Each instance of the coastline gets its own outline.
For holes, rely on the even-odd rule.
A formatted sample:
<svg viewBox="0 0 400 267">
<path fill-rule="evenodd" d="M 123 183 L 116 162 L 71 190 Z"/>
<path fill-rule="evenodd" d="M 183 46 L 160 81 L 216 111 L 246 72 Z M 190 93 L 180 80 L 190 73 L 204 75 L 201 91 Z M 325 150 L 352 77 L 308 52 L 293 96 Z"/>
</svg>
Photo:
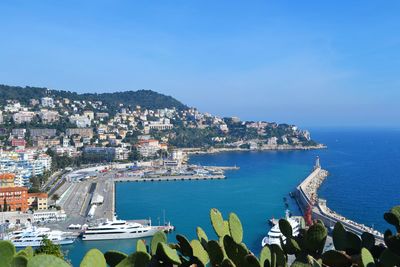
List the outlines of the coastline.
<svg viewBox="0 0 400 267">
<path fill-rule="evenodd" d="M 240 147 L 232 148 L 207 148 L 209 149 L 203 148 L 181 148 L 183 152 L 184 152 L 189 155 L 194 154 L 214 154 L 226 152 L 238 152 L 271 151 L 280 151 L 303 150 L 310 150 L 327 149 L 327 146 L 323 144 L 318 144 L 320 145 L 312 146 L 308 146 L 296 145 L 298 146 L 290 145 L 286 145 L 266 146 L 256 149 L 238 148 Z"/>
</svg>

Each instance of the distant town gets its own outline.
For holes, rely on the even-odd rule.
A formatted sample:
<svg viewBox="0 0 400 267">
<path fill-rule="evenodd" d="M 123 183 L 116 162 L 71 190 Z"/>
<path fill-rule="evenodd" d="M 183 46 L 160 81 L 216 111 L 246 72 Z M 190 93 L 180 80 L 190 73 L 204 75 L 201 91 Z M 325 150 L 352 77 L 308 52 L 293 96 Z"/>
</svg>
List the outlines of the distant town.
<svg viewBox="0 0 400 267">
<path fill-rule="evenodd" d="M 187 173 L 194 170 L 197 178 L 200 172 L 207 172 L 211 170 L 200 170 L 183 164 L 188 153 L 210 153 L 222 151 L 241 150 L 309 149 L 324 147 L 312 140 L 309 132 L 292 125 L 261 121 L 242 121 L 237 117 L 223 118 L 187 107 L 174 99 L 151 91 L 125 92 L 123 97 L 116 93 L 107 96 L 94 94 L 86 96 L 74 93 L 36 88 L 28 88 L 0 86 L 0 94 L 3 98 L 0 108 L 0 210 L 4 212 L 9 211 L 46 211 L 53 207 L 58 213 L 51 213 L 53 217 L 64 217 L 56 203 L 60 195 L 54 194 L 61 185 L 61 179 L 69 171 L 101 164 L 111 164 L 136 163 L 137 166 L 158 166 L 164 169 L 141 170 L 141 175 L 154 178 L 157 173 L 169 177 L 173 174 Z M 148 103 L 143 105 L 126 103 L 130 97 L 135 97 L 136 102 Z M 222 173 L 212 170 L 209 174 L 219 178 Z M 171 171 L 171 168 L 181 168 L 185 170 Z M 119 104 L 118 97 L 124 98 Z M 104 100 L 95 100 L 96 96 Z M 142 162 L 152 162 L 147 165 Z M 113 99 L 113 103 L 106 100 Z M 49 193 L 53 194 L 49 200 Z"/>
</svg>

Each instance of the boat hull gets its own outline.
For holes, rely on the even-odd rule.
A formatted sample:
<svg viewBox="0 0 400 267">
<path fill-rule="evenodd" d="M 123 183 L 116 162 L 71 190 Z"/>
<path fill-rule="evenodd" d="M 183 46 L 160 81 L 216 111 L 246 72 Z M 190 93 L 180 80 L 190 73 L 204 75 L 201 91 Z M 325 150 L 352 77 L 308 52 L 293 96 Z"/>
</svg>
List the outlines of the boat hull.
<svg viewBox="0 0 400 267">
<path fill-rule="evenodd" d="M 16 248 L 22 248 L 30 246 L 31 247 L 40 247 L 41 245 L 41 241 L 35 241 L 33 242 L 12 242 Z M 68 245 L 74 243 L 74 240 L 68 239 L 70 240 L 52 241 L 52 242 L 57 245 Z"/>
<path fill-rule="evenodd" d="M 147 237 L 152 236 L 157 232 L 160 230 L 156 229 L 151 229 L 144 233 L 109 233 L 87 234 L 83 234 L 82 239 L 84 241 L 107 240 L 126 239 L 133 239 Z"/>
</svg>

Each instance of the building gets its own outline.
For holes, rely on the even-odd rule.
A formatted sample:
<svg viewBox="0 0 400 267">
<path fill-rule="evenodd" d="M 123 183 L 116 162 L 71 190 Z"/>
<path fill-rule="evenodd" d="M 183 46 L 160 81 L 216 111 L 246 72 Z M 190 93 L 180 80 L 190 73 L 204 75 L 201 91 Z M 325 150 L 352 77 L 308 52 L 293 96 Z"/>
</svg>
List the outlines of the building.
<svg viewBox="0 0 400 267">
<path fill-rule="evenodd" d="M 56 136 L 56 129 L 49 129 L 43 128 L 45 129 L 29 129 L 30 135 L 33 138 L 42 137 L 46 137 L 48 138 Z"/>
<path fill-rule="evenodd" d="M 39 116 L 44 124 L 46 124 L 54 122 L 59 120 L 59 113 L 56 111 L 41 110 L 39 114 Z"/>
<path fill-rule="evenodd" d="M 12 187 L 16 186 L 14 184 L 15 174 L 9 173 L 3 173 L 1 174 L 0 175 L 0 188 L 8 187 Z"/>
<path fill-rule="evenodd" d="M 91 125 L 91 121 L 88 117 L 84 116 L 77 115 L 73 115 L 69 117 L 69 120 L 73 123 L 75 123 L 78 128 L 82 128 L 89 127 Z"/>
<path fill-rule="evenodd" d="M 21 111 L 14 114 L 13 115 L 13 119 L 16 124 L 27 123 L 31 122 L 35 114 L 34 112 L 26 111 Z"/>
<path fill-rule="evenodd" d="M 28 189 L 24 187 L 2 187 L 4 188 L 0 188 L 0 210 L 15 211 L 24 211 L 28 210 L 28 192 L 27 194 Z"/>
<path fill-rule="evenodd" d="M 93 120 L 94 118 L 94 112 L 92 111 L 84 111 L 83 114 L 83 116 L 89 118 L 87 119 Z"/>
<path fill-rule="evenodd" d="M 22 128 L 14 128 L 11 133 L 13 134 L 11 135 L 20 139 L 23 139 L 24 138 L 26 133 L 26 129 Z"/>
<path fill-rule="evenodd" d="M 12 139 L 11 141 L 11 145 L 14 147 L 22 148 L 26 148 L 25 147 L 27 143 L 24 139 Z"/>
<path fill-rule="evenodd" d="M 48 206 L 48 194 L 46 193 L 28 193 L 28 205 L 30 209 L 37 210 L 47 210 Z"/>
<path fill-rule="evenodd" d="M 149 140 L 140 140 L 137 145 L 138 152 L 139 152 L 141 156 L 146 157 L 152 157 L 156 155 L 157 153 L 161 148 L 160 144 L 158 140 L 151 139 Z"/>
<path fill-rule="evenodd" d="M 83 150 L 83 157 L 94 161 L 111 161 L 115 159 L 116 155 L 116 149 L 112 147 L 85 147 Z"/>
<path fill-rule="evenodd" d="M 53 98 L 48 97 L 45 97 L 41 98 L 41 106 L 44 107 L 54 107 L 54 102 Z"/>
<path fill-rule="evenodd" d="M 93 129 L 89 128 L 69 128 L 66 130 L 66 134 L 67 136 L 78 135 L 82 137 L 87 137 L 92 138 L 93 136 Z"/>
</svg>

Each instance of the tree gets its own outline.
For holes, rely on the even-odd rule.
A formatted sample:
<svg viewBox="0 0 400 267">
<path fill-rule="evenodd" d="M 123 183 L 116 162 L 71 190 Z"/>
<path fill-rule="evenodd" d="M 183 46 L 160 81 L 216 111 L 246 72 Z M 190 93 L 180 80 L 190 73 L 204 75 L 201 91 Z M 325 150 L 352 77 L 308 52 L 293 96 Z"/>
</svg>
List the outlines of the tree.
<svg viewBox="0 0 400 267">
<path fill-rule="evenodd" d="M 63 254 L 60 246 L 55 244 L 50 240 L 46 237 L 44 237 L 39 248 L 35 250 L 35 255 L 42 254 L 53 255 L 59 258 L 64 259 L 64 254 Z"/>
<path fill-rule="evenodd" d="M 55 201 L 59 200 L 59 198 L 60 198 L 58 194 L 53 194 L 51 198 L 54 202 Z"/>
</svg>

